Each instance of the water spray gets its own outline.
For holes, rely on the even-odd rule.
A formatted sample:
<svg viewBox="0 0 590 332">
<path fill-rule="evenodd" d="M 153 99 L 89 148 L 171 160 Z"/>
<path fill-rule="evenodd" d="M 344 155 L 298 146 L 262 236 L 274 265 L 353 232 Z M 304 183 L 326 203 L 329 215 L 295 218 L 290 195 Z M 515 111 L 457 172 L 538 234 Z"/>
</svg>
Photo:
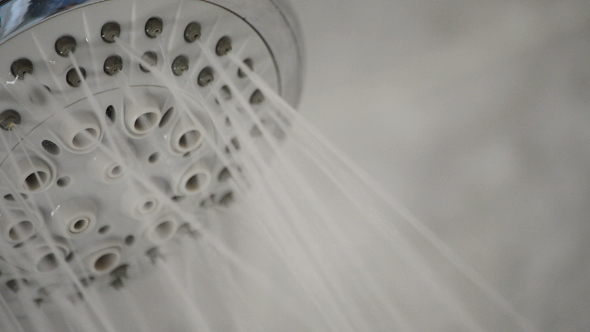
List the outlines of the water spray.
<svg viewBox="0 0 590 332">
<path fill-rule="evenodd" d="M 470 331 L 486 331 L 474 313 L 444 283 L 412 246 L 407 235 L 417 232 L 484 294 L 487 300 L 526 332 L 535 329 L 441 242 L 333 147 L 295 111 L 302 85 L 302 46 L 296 18 L 286 0 L 173 0 L 162 2 L 142 0 L 58 0 L 52 1 L 0 0 L 0 74 L 0 331 L 155 331 L 418 331 L 414 313 L 424 311 L 397 300 L 408 292 L 397 273 L 411 270 L 411 278 L 421 280 L 441 309 Z M 404 234 L 400 229 L 403 225 L 413 231 Z"/>
</svg>

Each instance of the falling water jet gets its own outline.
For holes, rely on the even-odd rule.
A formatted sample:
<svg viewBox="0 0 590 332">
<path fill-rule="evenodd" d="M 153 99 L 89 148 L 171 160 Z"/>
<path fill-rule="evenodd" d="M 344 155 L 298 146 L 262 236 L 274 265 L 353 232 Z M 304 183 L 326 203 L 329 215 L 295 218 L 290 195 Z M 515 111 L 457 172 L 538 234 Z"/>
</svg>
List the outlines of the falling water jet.
<svg viewBox="0 0 590 332">
<path fill-rule="evenodd" d="M 483 331 L 483 328 L 475 321 L 465 309 L 461 309 L 462 305 L 460 302 L 453 298 L 453 296 L 439 287 L 438 282 L 434 281 L 427 276 L 425 278 L 430 282 L 433 289 L 437 289 L 445 293 L 442 295 L 446 302 L 448 300 L 450 305 L 455 308 L 459 308 L 458 315 L 470 326 L 472 330 Z M 423 268 L 417 267 L 418 262 L 422 261 L 418 257 L 414 256 L 413 260 L 408 260 L 412 266 L 414 266 L 418 271 L 422 270 L 426 267 L 423 264 Z M 249 109 L 249 105 L 243 105 L 247 102 L 242 101 L 243 106 L 247 109 Z M 398 243 L 394 241 L 404 240 L 402 239 L 392 239 L 393 243 Z M 264 133 L 266 137 L 270 136 L 269 132 Z M 262 86 L 265 90 L 269 90 L 266 86 Z M 275 147 L 279 155 L 280 153 L 279 149 Z M 296 174 L 296 171 L 292 171 L 292 174 Z M 352 198 L 351 201 L 354 205 L 354 201 Z M 207 54 L 207 49 L 203 51 Z M 251 109 L 249 113 L 254 113 Z M 283 168 L 288 165 L 283 164 Z M 321 207 L 317 210 L 321 212 Z M 364 207 L 360 207 L 361 212 Z M 400 314 L 397 316 L 402 319 Z M 315 201 L 312 197 L 312 201 L 316 202 Z M 432 272 L 427 274 L 432 275 Z M 258 124 L 263 127 L 261 123 Z M 327 217 L 326 220 L 330 220 Z"/>
<path fill-rule="evenodd" d="M 274 104 L 281 110 L 279 114 L 297 122 L 296 126 L 291 122 L 282 124 L 285 126 L 294 127 L 315 138 L 315 147 L 322 147 L 322 152 L 316 154 L 319 158 L 314 161 L 319 165 L 324 163 L 333 169 L 324 171 L 327 176 L 331 176 L 334 168 L 347 173 L 348 178 L 358 178 L 361 183 L 380 200 L 385 201 L 388 207 L 394 209 L 437 249 L 446 259 L 509 315 L 518 322 L 521 329 L 525 331 L 536 331 L 534 325 L 519 313 L 502 295 L 486 282 L 484 278 L 458 256 L 441 240 L 405 207 L 387 193 L 364 171 L 357 166 L 333 145 L 322 134 L 318 132 L 302 117 L 254 72 L 234 55 L 229 55 L 230 59 L 251 79 L 258 88 L 263 90 L 265 95 L 270 96 Z M 307 146 L 300 144 L 301 148 L 312 158 Z M 343 177 L 332 179 L 333 183 L 342 183 Z M 349 192 L 341 187 L 343 193 Z M 280 123 L 281 119 L 277 117 L 276 121 Z"/>
</svg>

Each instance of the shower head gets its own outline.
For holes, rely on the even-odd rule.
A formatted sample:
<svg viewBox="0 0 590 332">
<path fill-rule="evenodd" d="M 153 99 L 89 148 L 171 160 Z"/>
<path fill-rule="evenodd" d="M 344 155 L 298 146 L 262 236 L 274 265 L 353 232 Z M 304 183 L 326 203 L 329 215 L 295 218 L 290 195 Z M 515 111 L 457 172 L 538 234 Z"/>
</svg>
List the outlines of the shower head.
<svg viewBox="0 0 590 332">
<path fill-rule="evenodd" d="M 228 205 L 232 199 L 227 163 L 232 161 L 231 152 L 241 149 L 238 140 L 224 141 L 223 137 L 231 137 L 234 127 L 224 115 L 224 103 L 239 94 L 245 96 L 255 111 L 270 108 L 264 95 L 230 57 L 237 57 L 291 105 L 296 104 L 301 90 L 302 49 L 296 19 L 285 0 L 170 0 L 166 1 L 134 0 L 55 0 L 51 1 L 9 0 L 0 2 L 0 221 L 0 293 L 8 299 L 22 288 L 29 289 L 31 301 L 43 301 L 43 294 L 59 286 L 65 272 L 84 285 L 91 281 L 105 287 L 118 287 L 121 274 L 139 273 L 158 257 L 159 248 L 179 234 L 193 231 L 184 217 L 202 215 L 209 207 Z M 220 75 L 230 79 L 231 85 L 220 79 Z M 250 123 L 253 137 L 257 127 Z"/>
</svg>

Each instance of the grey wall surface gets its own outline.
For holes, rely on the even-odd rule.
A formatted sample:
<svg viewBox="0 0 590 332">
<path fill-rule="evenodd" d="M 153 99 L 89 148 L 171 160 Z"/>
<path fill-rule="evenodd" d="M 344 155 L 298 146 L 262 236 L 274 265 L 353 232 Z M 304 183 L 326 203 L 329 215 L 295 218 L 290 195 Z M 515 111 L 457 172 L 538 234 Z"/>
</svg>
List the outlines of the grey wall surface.
<svg viewBox="0 0 590 332">
<path fill-rule="evenodd" d="M 590 2 L 586 0 L 486 1 L 294 0 L 294 7 L 299 14 L 307 47 L 307 78 L 301 110 L 315 125 L 413 211 L 442 238 L 543 331 L 587 331 L 590 324 L 590 171 Z"/>
</svg>

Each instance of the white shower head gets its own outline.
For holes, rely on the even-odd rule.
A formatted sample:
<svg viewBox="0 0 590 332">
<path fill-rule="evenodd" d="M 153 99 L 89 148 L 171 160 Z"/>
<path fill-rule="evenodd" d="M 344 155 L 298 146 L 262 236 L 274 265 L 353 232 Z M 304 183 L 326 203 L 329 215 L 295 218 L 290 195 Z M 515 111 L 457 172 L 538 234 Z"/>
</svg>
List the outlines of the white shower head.
<svg viewBox="0 0 590 332">
<path fill-rule="evenodd" d="M 180 233 L 192 231 L 185 217 L 203 215 L 208 207 L 229 205 L 233 194 L 227 180 L 231 174 L 225 165 L 239 146 L 238 140 L 232 138 L 230 147 L 220 138 L 231 136 L 234 127 L 224 115 L 224 101 L 243 94 L 255 110 L 269 109 L 264 95 L 229 58 L 230 54 L 239 58 L 290 104 L 296 104 L 301 90 L 302 74 L 301 42 L 295 18 L 286 1 L 268 0 L 176 0 L 162 1 L 140 0 L 63 0 L 45 1 L 9 0 L 0 2 L 0 124 L 3 130 L 0 137 L 0 291 L 7 300 L 26 287 L 32 302 L 42 303 L 44 294 L 61 285 L 66 269 L 84 285 L 92 281 L 99 287 L 118 287 L 124 274 L 140 274 L 158 256 L 158 249 Z M 202 96 L 200 104 L 187 101 L 182 96 Z M 231 84 L 220 84 L 220 70 L 231 79 Z M 254 137 L 257 133 L 255 124 L 250 124 Z M 227 124 L 222 127 L 213 125 L 221 121 Z"/>
</svg>

